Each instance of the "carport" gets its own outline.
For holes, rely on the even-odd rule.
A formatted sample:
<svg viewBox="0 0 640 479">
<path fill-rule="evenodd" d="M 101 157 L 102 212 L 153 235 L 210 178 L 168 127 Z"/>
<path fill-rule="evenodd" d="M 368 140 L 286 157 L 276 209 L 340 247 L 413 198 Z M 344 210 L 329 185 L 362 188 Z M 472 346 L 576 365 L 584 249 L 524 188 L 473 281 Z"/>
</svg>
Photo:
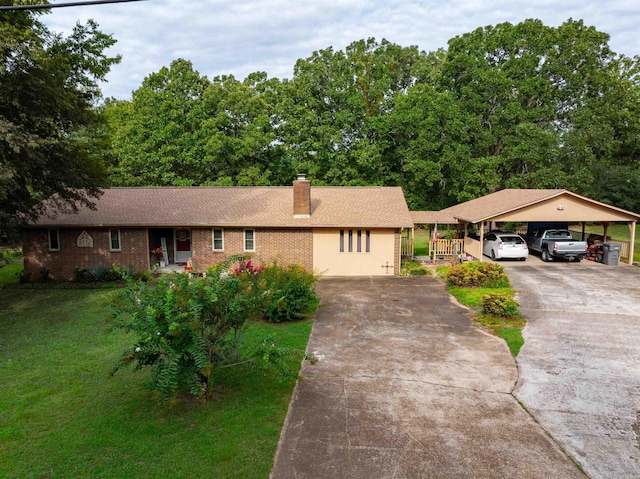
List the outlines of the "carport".
<svg viewBox="0 0 640 479">
<path fill-rule="evenodd" d="M 628 254 L 628 263 L 633 264 L 635 231 L 640 215 L 584 197 L 564 189 L 506 189 L 442 210 L 437 213 L 453 218 L 460 224 L 464 224 L 464 252 L 483 261 L 482 249 L 485 227 L 495 223 L 513 222 L 518 223 L 581 223 L 584 240 L 586 222 L 603 224 L 604 238 L 611 223 L 626 223 L 630 230 L 630 242 Z"/>
</svg>

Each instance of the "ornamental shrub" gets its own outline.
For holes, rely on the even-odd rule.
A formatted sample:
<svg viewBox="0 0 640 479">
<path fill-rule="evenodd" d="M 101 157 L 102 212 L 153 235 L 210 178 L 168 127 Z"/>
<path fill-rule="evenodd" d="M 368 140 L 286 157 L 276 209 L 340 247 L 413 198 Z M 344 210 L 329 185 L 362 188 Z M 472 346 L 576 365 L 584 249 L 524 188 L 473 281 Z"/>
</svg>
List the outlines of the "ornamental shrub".
<svg viewBox="0 0 640 479">
<path fill-rule="evenodd" d="M 501 265 L 493 263 L 473 261 L 464 263 L 451 268 L 447 276 L 447 281 L 449 286 L 466 287 L 477 287 L 490 288 L 509 287 L 510 285 L 508 278 Z"/>
<path fill-rule="evenodd" d="M 111 303 L 113 325 L 137 336 L 135 345 L 123 353 L 111 374 L 132 363 L 136 369 L 151 368 L 149 387 L 160 392 L 166 399 L 183 391 L 205 400 L 212 394 L 213 374 L 219 369 L 243 364 L 270 369 L 278 369 L 285 378 L 292 374 L 284 358 L 292 356 L 307 357 L 300 351 L 278 348 L 270 338 L 263 338 L 254 349 L 238 351 L 242 333 L 250 320 L 259 316 L 264 306 L 264 293 L 257 285 L 260 274 L 233 274 L 232 264 L 247 260 L 244 256 L 234 256 L 208 270 L 209 274 L 203 278 L 180 273 L 172 278 L 160 278 L 155 286 L 127 278 L 127 286 L 115 295 Z"/>
<path fill-rule="evenodd" d="M 267 321 L 274 322 L 292 321 L 306 317 L 312 304 L 318 300 L 313 289 L 318 279 L 314 274 L 307 272 L 301 265 L 291 265 L 285 268 L 275 263 L 264 268 L 260 275 L 260 279 L 257 284 L 263 298 L 262 315 Z"/>
<path fill-rule="evenodd" d="M 513 297 L 503 293 L 490 293 L 482 296 L 483 313 L 506 318 L 520 317 L 519 304 Z"/>
</svg>

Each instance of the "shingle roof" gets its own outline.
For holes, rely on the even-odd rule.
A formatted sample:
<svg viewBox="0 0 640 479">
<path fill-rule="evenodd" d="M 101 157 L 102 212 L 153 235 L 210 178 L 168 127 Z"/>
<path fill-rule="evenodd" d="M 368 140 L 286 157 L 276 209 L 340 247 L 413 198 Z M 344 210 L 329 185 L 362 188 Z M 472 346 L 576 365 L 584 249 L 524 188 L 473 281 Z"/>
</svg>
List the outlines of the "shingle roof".
<svg viewBox="0 0 640 479">
<path fill-rule="evenodd" d="M 34 226 L 178 226 L 299 227 L 412 227 L 413 225 L 401 187 L 322 187 L 311 186 L 311 214 L 309 218 L 293 218 L 293 187 L 165 187 L 119 188 L 106 189 L 101 197 L 96 200 L 96 210 L 82 207 L 78 214 L 60 213 L 53 217 L 43 215 Z"/>
<path fill-rule="evenodd" d="M 439 213 L 449 214 L 458 219 L 472 223 L 488 220 L 497 216 L 515 211 L 545 200 L 564 195 L 569 195 L 603 207 L 612 210 L 627 214 L 632 217 L 639 216 L 634 213 L 586 198 L 564 189 L 506 189 L 447 208 Z"/>
<path fill-rule="evenodd" d="M 414 224 L 435 224 L 436 222 L 439 224 L 457 224 L 458 222 L 456 218 L 452 214 L 445 210 L 439 211 L 411 211 L 410 213 Z"/>
</svg>

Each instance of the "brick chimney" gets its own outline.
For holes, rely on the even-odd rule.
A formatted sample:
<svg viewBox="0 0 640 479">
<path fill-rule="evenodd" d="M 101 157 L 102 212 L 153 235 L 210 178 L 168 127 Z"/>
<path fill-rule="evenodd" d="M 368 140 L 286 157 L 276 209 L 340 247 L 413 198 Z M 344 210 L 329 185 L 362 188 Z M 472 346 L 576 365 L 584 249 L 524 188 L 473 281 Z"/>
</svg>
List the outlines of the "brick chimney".
<svg viewBox="0 0 640 479">
<path fill-rule="evenodd" d="M 310 181 L 306 180 L 306 174 L 298 174 L 297 179 L 293 181 L 293 214 L 294 218 L 309 218 L 311 211 L 311 194 Z"/>
</svg>

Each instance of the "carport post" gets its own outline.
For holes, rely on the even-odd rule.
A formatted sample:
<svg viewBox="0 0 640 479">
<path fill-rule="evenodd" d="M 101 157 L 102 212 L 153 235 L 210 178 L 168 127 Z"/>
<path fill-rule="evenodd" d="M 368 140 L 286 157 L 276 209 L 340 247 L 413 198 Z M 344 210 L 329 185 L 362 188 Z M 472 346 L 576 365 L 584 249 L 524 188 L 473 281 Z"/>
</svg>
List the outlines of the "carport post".
<svg viewBox="0 0 640 479">
<path fill-rule="evenodd" d="M 630 231 L 630 236 L 629 255 L 628 264 L 633 265 L 634 250 L 635 240 L 636 225 L 636 221 L 633 221 L 629 223 Z"/>
<path fill-rule="evenodd" d="M 485 221 L 481 221 L 480 226 L 480 233 L 479 237 L 480 245 L 480 262 L 485 261 L 484 258 L 483 251 L 484 233 L 484 229 Z"/>
</svg>

